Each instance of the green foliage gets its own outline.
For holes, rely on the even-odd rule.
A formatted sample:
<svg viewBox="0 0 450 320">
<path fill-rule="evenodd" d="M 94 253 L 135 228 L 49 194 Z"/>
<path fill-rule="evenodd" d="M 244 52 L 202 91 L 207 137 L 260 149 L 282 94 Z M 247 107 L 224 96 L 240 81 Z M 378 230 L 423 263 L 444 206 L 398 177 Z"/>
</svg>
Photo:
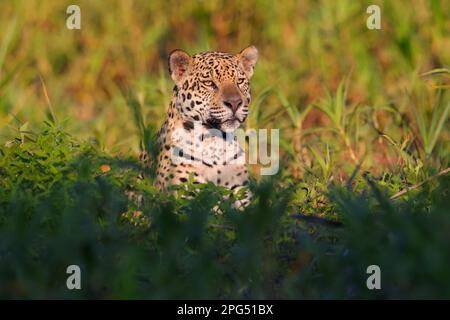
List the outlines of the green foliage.
<svg viewBox="0 0 450 320">
<path fill-rule="evenodd" d="M 336 245 L 318 250 L 316 243 L 310 251 L 317 260 L 315 269 L 297 276 L 300 282 L 294 293 L 306 298 L 335 298 L 424 299 L 449 297 L 450 274 L 446 266 L 450 260 L 449 252 L 445 248 L 449 240 L 450 221 L 446 203 L 449 198 L 449 176 L 440 179 L 438 188 L 431 192 L 423 191 L 401 203 L 389 201 L 387 195 L 372 184 L 373 191 L 361 194 L 355 194 L 342 188 L 332 189 L 329 200 L 334 202 L 340 219 L 345 227 L 334 234 L 338 240 Z M 366 267 L 373 264 L 378 265 L 381 269 L 381 290 L 368 291 L 366 285 Z"/>
<path fill-rule="evenodd" d="M 185 192 L 190 197 L 163 195 L 156 192 L 150 179 L 133 182 L 140 169 L 135 162 L 108 157 L 90 143 L 79 143 L 63 131 L 49 125 L 46 129 L 25 139 L 18 138 L 1 148 L 0 197 L 0 297 L 7 298 L 403 298 L 450 298 L 450 274 L 447 267 L 450 257 L 447 249 L 450 221 L 446 206 L 449 196 L 449 177 L 444 176 L 404 200 L 390 201 L 387 194 L 371 181 L 356 193 L 335 185 L 330 190 L 325 207 L 320 208 L 319 212 L 336 211 L 338 226 L 325 219 L 316 221 L 295 217 L 295 185 L 283 186 L 279 179 L 267 180 L 252 187 L 255 197 L 254 203 L 243 212 L 235 210 L 225 203 L 221 205 L 222 214 L 214 214 L 213 209 L 223 196 L 223 190 L 212 185 L 196 185 Z M 382 291 L 370 291 L 365 287 L 366 267 L 372 264 L 380 265 L 382 272 Z M 78 264 L 82 271 L 82 290 L 68 291 L 65 286 L 67 265 Z M 138 211 L 132 208 L 136 205 L 125 193 L 132 183 L 135 191 L 145 197 Z"/>
<path fill-rule="evenodd" d="M 443 130 L 445 122 L 448 121 L 448 116 L 450 109 L 450 101 L 445 105 L 442 98 L 443 94 L 440 90 L 436 99 L 435 105 L 432 110 L 432 113 L 430 119 L 429 118 L 424 110 L 418 109 L 412 105 L 413 111 L 414 116 L 424 145 L 424 150 L 427 156 L 431 154 L 436 144 L 437 140 L 439 136 Z"/>
<path fill-rule="evenodd" d="M 107 7 L 100 1 L 81 1 L 82 30 L 65 29 L 65 2 L 0 1 L 0 298 L 450 298 L 448 240 L 450 218 L 447 212 L 450 155 L 448 118 L 450 109 L 449 82 L 450 34 L 446 29 L 450 11 L 449 1 L 377 1 L 382 11 L 382 31 L 366 29 L 367 3 L 349 0 L 331 1 L 183 1 L 111 1 Z M 252 81 L 252 102 L 247 126 L 251 128 L 279 128 L 282 171 L 270 179 L 261 179 L 252 166 L 254 202 L 243 212 L 236 212 L 223 197 L 231 192 L 209 184 L 174 188 L 179 197 L 157 193 L 153 184 L 154 168 L 142 169 L 136 159 L 139 151 L 147 150 L 153 159 L 156 149 L 155 134 L 166 113 L 173 84 L 166 70 L 167 53 L 178 47 L 192 53 L 208 50 L 220 50 L 235 53 L 253 43 L 261 54 Z M 65 288 L 66 267 L 73 263 L 82 266 L 83 291 L 70 291 Z M 366 267 L 374 263 L 382 268 L 382 291 L 370 291 L 365 288 Z M 146 180 L 135 179 L 142 170 L 146 171 Z"/>
</svg>

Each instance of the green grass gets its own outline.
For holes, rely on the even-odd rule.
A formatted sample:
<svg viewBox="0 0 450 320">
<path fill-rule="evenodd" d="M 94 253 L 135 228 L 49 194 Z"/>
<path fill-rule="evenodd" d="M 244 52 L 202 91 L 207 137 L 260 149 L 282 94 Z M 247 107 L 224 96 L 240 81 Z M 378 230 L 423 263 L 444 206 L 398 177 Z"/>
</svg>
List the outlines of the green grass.
<svg viewBox="0 0 450 320">
<path fill-rule="evenodd" d="M 449 244 L 450 218 L 447 207 L 449 196 L 449 94 L 450 36 L 448 28 L 450 5 L 447 1 L 377 1 L 382 10 L 382 31 L 368 30 L 365 25 L 367 1 L 282 1 L 255 0 L 243 3 L 235 1 L 187 1 L 181 6 L 175 1 L 111 1 L 107 8 L 99 2 L 81 1 L 82 29 L 74 32 L 65 28 L 67 2 L 3 1 L 0 5 L 0 298 L 437 298 L 450 298 Z M 138 150 L 154 146 L 154 131 L 161 125 L 173 86 L 166 70 L 167 53 L 178 47 L 191 53 L 217 49 L 236 53 L 251 43 L 259 48 L 260 56 L 252 83 L 252 104 L 247 126 L 253 128 L 280 128 L 281 171 L 274 177 L 258 177 L 258 166 L 251 166 L 254 203 L 242 213 L 223 203 L 221 216 L 210 213 L 225 191 L 212 185 L 203 185 L 190 201 L 156 192 L 151 176 L 142 182 L 135 178 L 142 169 L 137 160 Z M 83 291 L 66 290 L 66 269 L 69 264 L 81 265 Z M 366 268 L 375 263 L 382 269 L 382 291 L 366 290 Z M 135 198 L 127 197 L 128 190 L 134 191 Z"/>
<path fill-rule="evenodd" d="M 225 204 L 221 207 L 223 214 L 214 216 L 212 209 L 221 197 L 223 192 L 212 185 L 203 186 L 193 199 L 174 198 L 157 193 L 150 180 L 135 182 L 140 166 L 134 161 L 114 158 L 100 151 L 96 145 L 81 143 L 51 124 L 44 131 L 16 139 L 0 149 L 2 156 L 0 164 L 0 259 L 0 297 L 5 298 L 432 298 L 449 297 L 450 277 L 447 266 L 450 257 L 446 247 L 449 240 L 450 217 L 446 206 L 449 198 L 449 176 L 443 176 L 428 183 L 403 199 L 389 200 L 387 189 L 370 177 L 360 180 L 356 191 L 333 183 L 325 194 L 315 195 L 304 185 L 305 194 L 293 193 L 297 184 L 275 179 L 253 186 L 255 197 L 252 205 L 242 213 Z M 82 291 L 65 290 L 66 269 L 69 264 L 78 264 L 82 270 Z M 380 265 L 382 272 L 382 291 L 370 291 L 365 287 L 366 267 L 372 264 Z M 145 199 L 139 208 L 123 192 L 131 188 Z M 308 213 L 328 213 L 328 218 L 309 219 Z M 318 210 L 317 197 L 324 198 Z M 101 169 L 106 164 L 111 170 Z"/>
</svg>

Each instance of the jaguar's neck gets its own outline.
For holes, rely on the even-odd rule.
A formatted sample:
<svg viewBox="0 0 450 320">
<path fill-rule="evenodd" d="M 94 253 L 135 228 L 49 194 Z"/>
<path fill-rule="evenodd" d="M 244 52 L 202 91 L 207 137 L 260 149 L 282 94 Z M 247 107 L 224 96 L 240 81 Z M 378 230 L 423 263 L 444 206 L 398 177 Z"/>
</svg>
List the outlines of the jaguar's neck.
<svg viewBox="0 0 450 320">
<path fill-rule="evenodd" d="M 170 139 L 170 133 L 176 128 L 182 126 L 182 119 L 176 106 L 178 97 L 177 93 L 177 89 L 178 88 L 174 87 L 171 100 L 168 108 L 166 113 L 166 117 L 164 122 L 158 134 L 158 139 L 160 143 L 167 144 L 167 139 Z"/>
</svg>

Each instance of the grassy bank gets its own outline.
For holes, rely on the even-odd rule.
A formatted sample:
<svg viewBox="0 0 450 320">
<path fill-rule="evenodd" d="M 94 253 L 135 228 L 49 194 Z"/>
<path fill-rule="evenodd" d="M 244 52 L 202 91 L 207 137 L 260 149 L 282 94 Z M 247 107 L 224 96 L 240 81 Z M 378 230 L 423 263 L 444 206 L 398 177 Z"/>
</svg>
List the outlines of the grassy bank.
<svg viewBox="0 0 450 320">
<path fill-rule="evenodd" d="M 370 3 L 347 1 L 229 1 L 190 1 L 179 5 L 177 1 L 111 1 L 107 8 L 100 2 L 81 0 L 82 30 L 68 30 L 65 25 L 67 3 L 63 1 L 3 1 L 0 5 L 0 298 L 450 298 L 449 243 L 450 217 L 448 213 L 450 150 L 449 146 L 450 4 L 446 1 L 378 1 L 382 11 L 382 30 L 366 29 L 367 7 Z M 252 103 L 247 128 L 280 128 L 280 172 L 272 177 L 259 177 L 257 165 L 250 168 L 255 201 L 243 214 L 223 204 L 221 216 L 210 212 L 224 191 L 206 184 L 191 201 L 157 193 L 151 179 L 135 180 L 141 169 L 136 157 L 140 149 L 151 142 L 149 132 L 161 125 L 173 85 L 166 71 L 167 54 L 177 47 L 192 53 L 208 50 L 239 51 L 251 43 L 258 47 L 261 55 L 252 80 Z M 82 291 L 66 290 L 66 268 L 73 263 L 82 267 Z M 381 267 L 382 290 L 367 290 L 367 267 L 374 264 Z M 125 193 L 132 190 L 145 200 L 139 205 Z"/>
</svg>

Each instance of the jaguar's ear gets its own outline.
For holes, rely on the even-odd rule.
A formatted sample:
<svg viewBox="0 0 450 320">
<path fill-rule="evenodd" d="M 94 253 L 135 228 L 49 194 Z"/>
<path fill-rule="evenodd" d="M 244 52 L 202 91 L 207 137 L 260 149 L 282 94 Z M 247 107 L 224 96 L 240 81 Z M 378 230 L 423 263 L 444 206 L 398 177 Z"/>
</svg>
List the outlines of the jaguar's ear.
<svg viewBox="0 0 450 320">
<path fill-rule="evenodd" d="M 190 66 L 191 58 L 187 53 L 178 49 L 171 52 L 168 60 L 169 72 L 172 78 L 176 84 L 179 84 L 183 78 L 186 74 Z"/>
<path fill-rule="evenodd" d="M 243 67 L 244 71 L 249 79 L 252 77 L 254 67 L 258 59 L 258 51 L 256 47 L 254 46 L 249 46 L 241 51 L 238 55 L 239 60 L 242 67 Z"/>
</svg>

